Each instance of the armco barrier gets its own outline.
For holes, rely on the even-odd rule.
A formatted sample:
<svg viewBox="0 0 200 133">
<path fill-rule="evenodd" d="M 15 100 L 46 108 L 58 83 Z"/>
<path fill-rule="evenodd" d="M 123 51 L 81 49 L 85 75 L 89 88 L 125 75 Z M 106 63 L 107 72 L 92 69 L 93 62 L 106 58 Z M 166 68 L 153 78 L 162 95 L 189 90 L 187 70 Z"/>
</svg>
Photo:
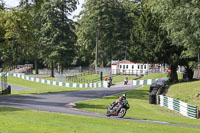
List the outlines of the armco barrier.
<svg viewBox="0 0 200 133">
<path fill-rule="evenodd" d="M 159 80 L 157 79 L 149 79 L 145 80 L 133 80 L 133 85 L 149 85 L 153 84 L 156 80 Z"/>
<path fill-rule="evenodd" d="M 8 73 L 7 76 L 11 76 L 20 78 L 25 80 L 34 81 L 32 82 L 37 82 L 45 84 L 53 85 L 58 86 L 68 87 L 77 88 L 94 88 L 103 87 L 107 87 L 107 82 L 103 81 L 105 82 L 97 83 L 70 83 L 60 82 L 47 80 L 33 77 L 28 76 L 21 74 L 12 73 Z M 1 72 L 0 75 L 1 77 Z"/>
<path fill-rule="evenodd" d="M 198 106 L 193 106 L 195 105 L 188 104 L 179 100 L 171 98 L 166 96 L 160 95 L 158 95 L 159 101 L 158 105 L 159 104 L 161 106 L 168 108 L 177 112 L 183 115 L 191 118 L 195 118 L 199 119 L 199 113 Z"/>
</svg>

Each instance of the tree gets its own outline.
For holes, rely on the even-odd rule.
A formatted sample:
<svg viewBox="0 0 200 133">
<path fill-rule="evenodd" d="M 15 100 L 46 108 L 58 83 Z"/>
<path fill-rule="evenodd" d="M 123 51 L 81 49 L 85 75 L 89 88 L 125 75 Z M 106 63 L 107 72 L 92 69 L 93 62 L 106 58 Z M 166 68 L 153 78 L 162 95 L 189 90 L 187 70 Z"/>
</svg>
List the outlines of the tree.
<svg viewBox="0 0 200 133">
<path fill-rule="evenodd" d="M 84 8 L 82 12 L 80 13 L 77 28 L 78 44 L 80 47 L 80 55 L 81 61 L 86 62 L 92 66 L 109 66 L 111 60 L 116 59 L 125 59 L 125 52 L 127 48 L 130 34 L 129 30 L 131 26 L 128 19 L 127 15 L 127 11 L 126 4 L 121 1 L 117 0 L 87 0 L 83 6 Z"/>
<path fill-rule="evenodd" d="M 1 21 L 1 27 L 5 28 L 4 29 L 4 32 L 3 37 L 2 35 L 4 41 L 1 46 L 2 54 L 3 54 L 2 57 L 1 57 L 4 62 L 4 65 L 7 66 L 14 65 L 19 63 L 26 58 L 29 54 L 29 46 L 30 48 L 33 44 L 32 43 L 32 20 L 32 16 L 24 10 L 13 10 L 15 9 L 7 11 L 6 11 L 1 14 L 1 18 L 0 23 Z"/>
<path fill-rule="evenodd" d="M 170 65 L 171 71 L 170 77 L 170 81 L 175 82 L 173 81 L 177 82 L 178 80 L 177 73 L 176 73 L 178 65 L 179 65 L 184 62 L 183 61 L 180 57 L 181 54 L 184 49 L 182 46 L 175 45 L 172 39 L 168 38 L 168 32 L 164 29 L 161 26 L 164 17 L 157 13 L 152 13 L 150 3 L 145 3 L 144 1 L 143 5 L 141 5 L 139 9 L 140 13 L 138 18 L 136 22 L 135 20 L 134 23 L 137 23 L 137 26 L 132 29 L 131 39 L 132 44 L 131 51 L 135 58 L 132 58 L 132 60 L 141 61 L 139 62 L 149 63 L 149 62 L 153 63 L 157 63 L 166 64 Z"/>
<path fill-rule="evenodd" d="M 74 56 L 74 51 L 76 39 L 76 36 L 73 30 L 74 29 L 74 25 L 72 20 L 68 19 L 67 15 L 75 9 L 77 1 L 75 0 L 70 3 L 67 3 L 69 2 L 64 0 L 62 1 L 57 0 L 59 1 L 49 2 L 45 2 L 42 6 L 40 13 L 41 23 L 41 27 L 39 36 L 40 36 L 39 40 L 42 45 L 42 53 L 41 55 L 44 60 L 44 63 L 49 65 L 51 68 L 51 74 L 52 78 L 54 75 L 53 71 L 55 64 L 63 65 L 66 64 L 71 64 L 72 61 Z"/>
<path fill-rule="evenodd" d="M 175 44 L 179 46 L 184 47 L 179 58 L 186 61 L 185 62 L 185 63 L 181 65 L 185 65 L 189 75 L 189 78 L 192 79 L 193 72 L 191 71 L 194 67 L 197 61 L 197 56 L 200 51 L 199 45 L 200 41 L 199 36 L 200 38 L 200 30 L 199 32 L 200 24 L 199 25 L 200 17 L 200 7 L 199 9 L 200 2 L 197 0 L 190 1 L 184 0 L 180 1 L 168 0 L 154 0 L 153 3 L 153 7 L 154 5 L 153 11 L 158 13 L 163 16 L 163 21 L 161 25 L 164 30 L 165 28 L 168 32 L 168 36 L 173 42 Z"/>
</svg>

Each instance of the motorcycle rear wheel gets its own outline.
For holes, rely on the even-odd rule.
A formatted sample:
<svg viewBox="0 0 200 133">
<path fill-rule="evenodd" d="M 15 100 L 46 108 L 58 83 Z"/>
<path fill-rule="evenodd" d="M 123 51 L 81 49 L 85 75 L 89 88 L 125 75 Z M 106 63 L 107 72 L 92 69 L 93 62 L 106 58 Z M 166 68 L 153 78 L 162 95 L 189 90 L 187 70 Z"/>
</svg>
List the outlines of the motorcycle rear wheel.
<svg viewBox="0 0 200 133">
<path fill-rule="evenodd" d="M 125 108 L 121 108 L 118 114 L 118 118 L 123 118 L 124 117 L 126 113 L 126 109 Z"/>
</svg>

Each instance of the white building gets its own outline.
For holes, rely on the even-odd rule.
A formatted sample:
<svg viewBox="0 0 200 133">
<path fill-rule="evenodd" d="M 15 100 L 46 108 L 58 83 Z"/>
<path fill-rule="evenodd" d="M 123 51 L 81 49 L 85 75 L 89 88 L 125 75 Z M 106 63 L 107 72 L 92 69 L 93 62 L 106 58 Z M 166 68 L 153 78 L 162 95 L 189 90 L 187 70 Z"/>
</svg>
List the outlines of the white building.
<svg viewBox="0 0 200 133">
<path fill-rule="evenodd" d="M 111 64 L 111 73 L 114 74 L 119 74 L 134 75 L 143 75 L 147 74 L 150 68 L 151 64 L 135 63 L 133 63 L 127 60 L 124 60 L 120 61 L 112 61 Z"/>
</svg>

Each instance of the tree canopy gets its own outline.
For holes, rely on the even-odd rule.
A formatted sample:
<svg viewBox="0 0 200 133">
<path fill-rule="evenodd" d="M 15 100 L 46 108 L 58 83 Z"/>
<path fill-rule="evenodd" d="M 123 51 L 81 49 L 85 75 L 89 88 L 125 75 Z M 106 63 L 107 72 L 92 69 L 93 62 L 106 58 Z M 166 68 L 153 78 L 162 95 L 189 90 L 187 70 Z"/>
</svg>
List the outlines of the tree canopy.
<svg viewBox="0 0 200 133">
<path fill-rule="evenodd" d="M 11 64 L 19 64 L 25 61 L 35 63 L 37 68 L 38 59 L 41 64 L 53 68 L 57 66 L 60 68 L 67 66 L 77 65 L 94 66 L 92 67 L 110 66 L 111 60 L 118 60 L 127 59 L 134 62 L 149 63 L 155 63 L 168 64 L 172 70 L 170 77 L 173 81 L 177 81 L 177 75 L 176 71 L 178 65 L 185 66 L 191 78 L 193 69 L 199 64 L 197 56 L 200 52 L 200 2 L 197 0 L 145 0 L 84 0 L 83 9 L 77 17 L 79 21 L 70 20 L 69 16 L 76 8 L 78 0 L 20 0 L 20 6 L 8 10 L 2 0 L 0 0 L 0 49 L 1 61 L 3 61 L 5 66 Z"/>
</svg>

